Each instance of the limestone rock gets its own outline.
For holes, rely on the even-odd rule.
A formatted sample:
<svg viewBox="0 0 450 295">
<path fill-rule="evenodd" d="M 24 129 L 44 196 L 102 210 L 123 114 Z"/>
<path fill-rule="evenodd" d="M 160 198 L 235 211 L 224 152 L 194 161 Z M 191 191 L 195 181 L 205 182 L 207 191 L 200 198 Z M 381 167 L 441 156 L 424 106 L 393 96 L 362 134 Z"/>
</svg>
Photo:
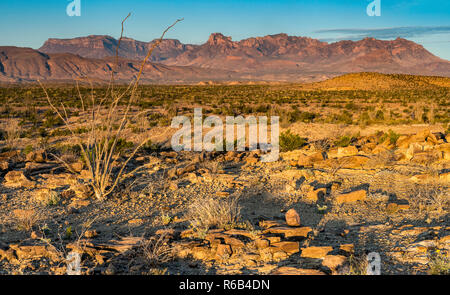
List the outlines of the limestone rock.
<svg viewBox="0 0 450 295">
<path fill-rule="evenodd" d="M 0 163 L 0 171 L 5 171 L 9 169 L 9 162 L 5 160 L 1 160 Z"/>
<path fill-rule="evenodd" d="M 269 247 L 270 245 L 270 244 L 269 240 L 265 239 L 259 239 L 255 241 L 255 245 L 257 249 L 264 249 Z"/>
<path fill-rule="evenodd" d="M 217 246 L 216 257 L 221 258 L 225 258 L 231 256 L 233 252 L 231 246 L 226 244 L 220 244 Z"/>
<path fill-rule="evenodd" d="M 7 187 L 12 187 L 16 188 L 18 187 L 33 188 L 37 185 L 36 184 L 35 182 L 28 179 L 23 172 L 24 171 L 10 171 L 4 176 L 5 181 L 4 185 Z"/>
<path fill-rule="evenodd" d="M 319 188 L 319 189 L 308 192 L 306 196 L 306 199 L 310 201 L 316 202 L 320 199 L 324 197 L 326 194 L 326 188 Z"/>
<path fill-rule="evenodd" d="M 286 222 L 289 226 L 300 226 L 301 222 L 300 217 L 296 210 L 294 209 L 290 209 L 286 214 L 285 216 Z"/>
<path fill-rule="evenodd" d="M 303 248 L 302 247 L 301 257 L 310 258 L 320 258 L 318 259 L 324 258 L 327 254 L 333 250 L 333 248 L 329 246 L 319 247 L 313 246 L 309 246 L 311 247 Z"/>
<path fill-rule="evenodd" d="M 339 195 L 336 197 L 336 201 L 338 204 L 349 203 L 353 203 L 359 201 L 365 201 L 367 197 L 367 192 L 364 190 L 360 190 L 356 191 Z"/>
<path fill-rule="evenodd" d="M 13 244 L 15 245 L 10 245 L 10 248 L 14 250 L 16 255 L 19 260 L 32 259 L 38 259 L 42 257 L 46 257 L 49 258 L 54 261 L 58 261 L 60 257 L 59 256 L 58 254 L 52 247 L 48 246 L 21 246 L 17 245 Z"/>
<path fill-rule="evenodd" d="M 274 253 L 281 251 L 285 252 L 288 254 L 294 254 L 299 252 L 299 244 L 298 242 L 282 241 L 284 242 L 273 243 L 270 248 L 273 254 Z"/>
<path fill-rule="evenodd" d="M 45 162 L 44 151 L 42 150 L 38 151 L 33 151 L 27 154 L 26 157 L 26 161 L 31 162 L 41 163 Z"/>
<path fill-rule="evenodd" d="M 309 227 L 299 227 L 295 228 L 283 227 L 273 227 L 265 231 L 265 233 L 278 234 L 283 234 L 285 238 L 303 238 L 308 236 L 308 234 L 313 230 Z"/>
<path fill-rule="evenodd" d="M 334 271 L 335 270 L 341 266 L 347 261 L 347 257 L 340 255 L 326 255 L 323 260 L 322 263 L 322 265 Z"/>
<path fill-rule="evenodd" d="M 443 173 L 439 175 L 439 179 L 447 182 L 450 182 L 450 172 L 445 172 L 447 173 Z"/>
</svg>

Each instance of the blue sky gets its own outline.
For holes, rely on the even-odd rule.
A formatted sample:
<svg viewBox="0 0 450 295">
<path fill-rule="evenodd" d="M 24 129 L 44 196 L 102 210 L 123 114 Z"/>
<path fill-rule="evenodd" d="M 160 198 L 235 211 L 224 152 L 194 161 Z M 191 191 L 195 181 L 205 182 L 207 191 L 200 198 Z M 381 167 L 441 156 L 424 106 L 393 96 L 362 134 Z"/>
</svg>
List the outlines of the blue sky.
<svg viewBox="0 0 450 295">
<path fill-rule="evenodd" d="M 366 7 L 373 0 L 343 0 L 337 1 L 321 0 L 298 1 L 282 0 L 246 0 L 224 0 L 220 1 L 212 0 L 185 1 L 173 0 L 158 1 L 148 0 L 81 0 L 81 17 L 70 17 L 65 13 L 70 0 L 2 0 L 0 4 L 0 45 L 10 45 L 39 48 L 47 38 L 69 38 L 90 35 L 103 35 L 120 36 L 120 22 L 130 11 L 132 15 L 126 24 L 125 35 L 138 40 L 147 41 L 157 38 L 166 27 L 178 18 L 185 20 L 168 33 L 167 38 L 175 38 L 185 43 L 199 44 L 205 42 L 211 33 L 220 32 L 237 40 L 250 37 L 281 33 L 299 36 L 306 36 L 332 42 L 344 39 L 357 40 L 367 36 L 385 39 L 394 39 L 398 36 L 412 40 L 419 43 L 436 55 L 450 60 L 450 1 L 446 0 L 431 1 L 423 0 L 381 0 L 381 16 L 369 17 L 366 13 Z"/>
</svg>

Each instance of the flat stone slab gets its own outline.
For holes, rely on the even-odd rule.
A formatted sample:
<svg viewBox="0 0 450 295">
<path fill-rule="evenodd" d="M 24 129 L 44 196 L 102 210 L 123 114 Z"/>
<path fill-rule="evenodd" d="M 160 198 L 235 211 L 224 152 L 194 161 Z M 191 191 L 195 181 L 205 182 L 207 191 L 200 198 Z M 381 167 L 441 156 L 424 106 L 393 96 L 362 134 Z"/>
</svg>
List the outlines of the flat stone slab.
<svg viewBox="0 0 450 295">
<path fill-rule="evenodd" d="M 313 230 L 309 227 L 274 227 L 266 230 L 264 233 L 279 234 L 283 234 L 285 238 L 302 237 L 304 238 Z"/>
</svg>

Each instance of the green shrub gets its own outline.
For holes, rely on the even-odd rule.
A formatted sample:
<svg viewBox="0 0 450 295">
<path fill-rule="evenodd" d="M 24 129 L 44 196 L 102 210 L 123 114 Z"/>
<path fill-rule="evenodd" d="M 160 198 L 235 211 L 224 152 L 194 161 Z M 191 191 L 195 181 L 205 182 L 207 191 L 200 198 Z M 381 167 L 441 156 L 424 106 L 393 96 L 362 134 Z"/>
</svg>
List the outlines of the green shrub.
<svg viewBox="0 0 450 295">
<path fill-rule="evenodd" d="M 384 112 L 382 110 L 378 110 L 375 115 L 375 119 L 378 121 L 384 121 L 385 119 Z"/>
<path fill-rule="evenodd" d="M 335 115 L 334 116 L 333 121 L 336 123 L 342 123 L 347 124 L 349 125 L 353 123 L 353 118 L 351 113 L 346 110 L 344 110 L 341 114 Z"/>
<path fill-rule="evenodd" d="M 303 138 L 296 134 L 292 134 L 290 130 L 287 130 L 281 134 L 279 140 L 280 148 L 282 152 L 290 151 L 298 149 L 306 145 L 307 141 L 305 138 Z"/>
<path fill-rule="evenodd" d="M 46 205 L 49 206 L 57 206 L 61 202 L 61 198 L 59 194 L 55 191 L 50 191 L 47 197 L 46 201 Z"/>
<path fill-rule="evenodd" d="M 27 145 L 22 151 L 23 154 L 26 155 L 33 151 L 33 146 L 31 145 Z"/>
<path fill-rule="evenodd" d="M 148 153 L 159 150 L 159 146 L 155 144 L 149 139 L 140 149 L 146 152 L 150 152 Z"/>
<path fill-rule="evenodd" d="M 346 135 L 342 136 L 334 142 L 335 146 L 340 147 L 346 147 L 350 145 L 356 141 L 359 136 L 359 134 L 357 134 L 352 136 L 350 135 Z"/>
<path fill-rule="evenodd" d="M 47 128 L 51 128 L 61 126 L 64 124 L 63 120 L 56 114 L 50 110 L 49 110 L 44 114 L 45 120 L 43 126 Z"/>
<path fill-rule="evenodd" d="M 439 250 L 435 251 L 437 252 L 431 254 L 430 261 L 429 266 L 430 264 L 430 267 L 429 274 L 434 275 L 450 275 L 450 260 L 449 256 Z"/>
<path fill-rule="evenodd" d="M 384 133 L 381 137 L 380 136 L 379 143 L 383 143 L 386 139 L 389 139 L 391 144 L 395 145 L 397 141 L 400 136 L 400 135 L 393 131 L 394 130 L 389 130 L 388 133 Z"/>
<path fill-rule="evenodd" d="M 134 144 L 131 142 L 129 142 L 122 138 L 119 138 L 116 143 L 116 145 L 114 151 L 116 153 L 119 155 L 123 155 L 126 151 L 132 148 L 133 148 Z M 111 150 L 112 146 L 114 142 L 114 138 L 111 138 L 108 143 L 108 150 Z"/>
<path fill-rule="evenodd" d="M 299 119 L 301 122 L 308 123 L 313 122 L 314 119 L 318 117 L 318 115 L 314 113 L 310 112 L 302 112 L 299 117 Z"/>
<path fill-rule="evenodd" d="M 351 103 L 347 103 L 345 106 L 346 109 L 350 110 L 354 110 L 358 109 L 358 108 L 354 102 L 349 102 Z"/>
<path fill-rule="evenodd" d="M 54 137 L 61 136 L 68 136 L 72 135 L 72 132 L 68 129 L 63 129 L 59 128 L 54 130 L 49 134 L 52 136 L 56 136 Z M 89 130 L 85 127 L 78 127 L 73 130 L 73 132 L 76 134 L 81 134 L 89 132 Z"/>
</svg>

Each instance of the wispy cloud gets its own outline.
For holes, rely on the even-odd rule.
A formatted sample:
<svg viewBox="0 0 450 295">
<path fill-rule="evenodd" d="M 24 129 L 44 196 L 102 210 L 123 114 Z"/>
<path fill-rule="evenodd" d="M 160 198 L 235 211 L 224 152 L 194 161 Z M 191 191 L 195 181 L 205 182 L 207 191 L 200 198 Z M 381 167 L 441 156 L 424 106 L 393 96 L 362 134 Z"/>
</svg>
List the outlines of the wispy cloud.
<svg viewBox="0 0 450 295">
<path fill-rule="evenodd" d="M 426 27 L 416 26 L 409 27 L 398 27 L 375 29 L 331 29 L 321 30 L 315 31 L 315 33 L 322 34 L 337 34 L 342 36 L 337 37 L 321 39 L 325 41 L 354 40 L 359 40 L 367 37 L 371 37 L 379 39 L 394 39 L 398 37 L 407 38 L 411 38 L 424 37 L 432 35 L 441 34 L 450 34 L 450 26 L 430 26 Z"/>
</svg>

